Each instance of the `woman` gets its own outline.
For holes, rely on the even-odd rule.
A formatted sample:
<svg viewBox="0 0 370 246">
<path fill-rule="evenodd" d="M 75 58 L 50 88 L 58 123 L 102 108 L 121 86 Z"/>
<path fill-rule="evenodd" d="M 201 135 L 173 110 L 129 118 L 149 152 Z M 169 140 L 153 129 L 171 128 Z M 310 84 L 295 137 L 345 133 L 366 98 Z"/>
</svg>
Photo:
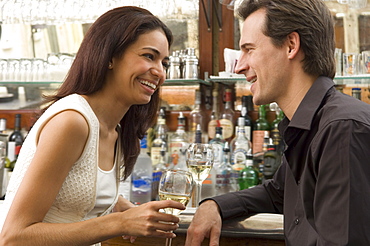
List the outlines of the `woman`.
<svg viewBox="0 0 370 246">
<path fill-rule="evenodd" d="M 164 82 L 169 50 L 172 39 L 172 33 L 161 21 L 146 10 L 135 7 L 122 7 L 111 10 L 103 15 L 91 26 L 83 41 L 65 81 L 55 95 L 46 99 L 50 104 L 32 128 L 22 148 L 7 191 L 0 240 L 0 245 L 90 245 L 119 235 L 130 235 L 132 242 L 136 236 L 175 237 L 173 233 L 168 232 L 176 229 L 179 221 L 178 217 L 158 212 L 162 208 L 169 207 L 185 209 L 180 203 L 169 201 L 150 202 L 136 207 L 122 197 L 117 195 L 120 176 L 123 180 L 130 174 L 139 153 L 139 141 L 155 118 L 159 100 L 158 88 Z"/>
</svg>

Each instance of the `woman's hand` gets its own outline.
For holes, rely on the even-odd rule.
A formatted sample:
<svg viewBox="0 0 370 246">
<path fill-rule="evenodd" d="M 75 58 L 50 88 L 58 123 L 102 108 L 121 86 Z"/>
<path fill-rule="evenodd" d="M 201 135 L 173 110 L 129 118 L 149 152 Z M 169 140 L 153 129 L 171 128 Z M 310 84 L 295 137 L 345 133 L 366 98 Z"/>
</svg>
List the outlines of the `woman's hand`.
<svg viewBox="0 0 370 246">
<path fill-rule="evenodd" d="M 120 196 L 119 195 L 118 200 L 116 204 L 113 209 L 113 212 L 121 212 L 126 211 L 126 210 L 131 208 L 136 207 L 135 205 L 128 200 L 123 197 L 124 196 Z"/>
<path fill-rule="evenodd" d="M 120 196 L 119 195 L 118 200 L 114 208 L 113 207 L 113 212 L 122 212 L 127 210 L 128 209 L 135 207 L 135 205 L 126 199 L 122 196 Z M 122 238 L 126 240 L 130 240 L 131 243 L 135 242 L 136 238 L 137 238 L 136 236 L 122 235 Z"/>
<path fill-rule="evenodd" d="M 122 213 L 123 226 L 126 230 L 125 231 L 125 236 L 122 237 L 125 239 L 130 239 L 131 243 L 132 238 L 139 236 L 152 237 L 173 238 L 177 236 L 171 232 L 177 229 L 178 227 L 179 218 L 176 216 L 159 212 L 160 209 L 169 208 L 174 208 L 184 210 L 185 206 L 178 202 L 167 200 L 165 201 L 155 201 L 146 203 L 139 206 L 129 208 Z"/>
</svg>

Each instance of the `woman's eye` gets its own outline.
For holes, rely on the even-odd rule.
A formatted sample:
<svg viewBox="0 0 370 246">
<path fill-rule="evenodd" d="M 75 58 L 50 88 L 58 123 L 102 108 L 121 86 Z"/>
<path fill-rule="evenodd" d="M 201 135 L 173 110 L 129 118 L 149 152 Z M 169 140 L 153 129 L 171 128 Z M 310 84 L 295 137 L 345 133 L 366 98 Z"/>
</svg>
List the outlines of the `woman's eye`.
<svg viewBox="0 0 370 246">
<path fill-rule="evenodd" d="M 150 54 L 144 54 L 143 56 L 151 60 L 155 59 L 154 58 L 154 55 Z"/>
</svg>

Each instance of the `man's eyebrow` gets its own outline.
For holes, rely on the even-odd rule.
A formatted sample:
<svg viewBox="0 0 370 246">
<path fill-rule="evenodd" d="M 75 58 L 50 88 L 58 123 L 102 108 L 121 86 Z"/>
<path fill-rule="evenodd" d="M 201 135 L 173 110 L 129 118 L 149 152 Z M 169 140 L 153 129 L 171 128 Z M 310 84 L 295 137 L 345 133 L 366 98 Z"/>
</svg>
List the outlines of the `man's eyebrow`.
<svg viewBox="0 0 370 246">
<path fill-rule="evenodd" d="M 249 46 L 252 46 L 252 43 L 243 43 L 240 47 L 241 49 L 245 48 Z"/>
</svg>

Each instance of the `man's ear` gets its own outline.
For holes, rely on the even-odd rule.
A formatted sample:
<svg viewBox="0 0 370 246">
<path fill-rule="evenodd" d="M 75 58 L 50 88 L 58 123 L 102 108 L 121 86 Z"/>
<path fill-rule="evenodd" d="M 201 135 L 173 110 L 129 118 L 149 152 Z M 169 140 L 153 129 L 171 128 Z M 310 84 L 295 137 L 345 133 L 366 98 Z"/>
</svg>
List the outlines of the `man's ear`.
<svg viewBox="0 0 370 246">
<path fill-rule="evenodd" d="M 296 32 L 291 32 L 287 37 L 288 56 L 289 59 L 293 59 L 298 53 L 300 49 L 300 37 L 298 33 Z"/>
</svg>

